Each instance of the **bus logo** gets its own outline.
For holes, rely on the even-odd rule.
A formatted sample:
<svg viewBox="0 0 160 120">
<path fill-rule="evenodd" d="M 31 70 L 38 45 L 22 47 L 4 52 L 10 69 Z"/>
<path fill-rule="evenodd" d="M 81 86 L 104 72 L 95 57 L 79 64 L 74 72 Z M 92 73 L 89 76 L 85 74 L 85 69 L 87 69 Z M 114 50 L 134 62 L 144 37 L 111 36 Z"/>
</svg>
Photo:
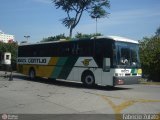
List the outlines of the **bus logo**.
<svg viewBox="0 0 160 120">
<path fill-rule="evenodd" d="M 90 61 L 93 59 L 84 59 L 82 62 L 84 66 L 88 66 Z"/>
</svg>

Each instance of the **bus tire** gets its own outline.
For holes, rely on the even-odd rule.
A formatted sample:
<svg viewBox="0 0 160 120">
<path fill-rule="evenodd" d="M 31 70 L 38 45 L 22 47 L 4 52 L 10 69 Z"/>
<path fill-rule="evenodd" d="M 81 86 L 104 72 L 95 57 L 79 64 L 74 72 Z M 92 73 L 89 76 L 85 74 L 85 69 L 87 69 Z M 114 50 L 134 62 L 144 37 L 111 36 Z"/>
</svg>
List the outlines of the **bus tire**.
<svg viewBox="0 0 160 120">
<path fill-rule="evenodd" d="M 36 77 L 36 73 L 34 69 L 32 67 L 29 71 L 29 76 L 30 80 L 34 80 Z"/>
<path fill-rule="evenodd" d="M 82 74 L 82 78 L 81 78 L 84 85 L 90 87 L 90 86 L 94 86 L 95 84 L 95 79 L 93 73 L 90 71 L 86 71 Z"/>
</svg>

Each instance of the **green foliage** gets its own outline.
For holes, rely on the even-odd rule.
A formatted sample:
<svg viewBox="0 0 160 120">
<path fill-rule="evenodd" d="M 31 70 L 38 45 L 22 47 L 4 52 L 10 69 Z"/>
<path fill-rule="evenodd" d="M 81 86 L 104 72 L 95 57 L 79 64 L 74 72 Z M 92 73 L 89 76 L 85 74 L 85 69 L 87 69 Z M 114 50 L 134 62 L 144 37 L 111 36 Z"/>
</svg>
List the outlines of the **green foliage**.
<svg viewBox="0 0 160 120">
<path fill-rule="evenodd" d="M 3 52 L 1 53 L 6 52 L 10 52 L 12 56 L 11 58 L 13 59 L 11 59 L 13 67 L 15 68 L 16 66 L 15 67 L 16 63 L 17 54 L 18 44 L 16 43 L 0 43 L 0 52 Z"/>
<path fill-rule="evenodd" d="M 48 42 L 53 41 L 57 41 L 61 39 L 71 40 L 71 38 L 70 37 L 66 37 L 65 34 L 61 34 L 59 35 L 53 36 L 46 38 L 45 38 L 40 42 Z M 91 38 L 97 36 L 102 36 L 102 34 L 101 33 L 91 34 L 87 34 L 77 33 L 74 38 L 76 39 L 76 38 L 80 39 L 87 38 Z"/>
<path fill-rule="evenodd" d="M 160 38 L 160 26 L 155 33 L 157 37 L 158 35 Z"/>
<path fill-rule="evenodd" d="M 97 36 L 102 36 L 102 34 L 101 33 L 91 34 L 87 34 L 77 33 L 75 36 L 75 38 L 81 39 L 82 38 L 91 38 Z"/>
<path fill-rule="evenodd" d="M 99 18 L 106 17 L 109 13 L 104 10 L 101 6 L 94 6 L 92 9 L 92 11 L 90 13 L 91 18 L 95 19 Z"/>
<path fill-rule="evenodd" d="M 67 18 L 66 16 L 63 20 L 62 18 L 62 24 L 63 24 L 70 29 L 70 35 L 68 36 L 72 37 L 72 32 L 75 27 L 76 27 L 80 20 L 84 11 L 88 12 L 93 19 L 93 17 L 97 18 L 101 18 L 102 16 L 105 17 L 107 15 L 106 8 L 109 8 L 110 6 L 109 1 L 107 0 L 52 0 L 52 1 L 58 10 L 58 8 L 60 8 L 67 13 Z"/>
<path fill-rule="evenodd" d="M 57 41 L 61 39 L 64 39 L 69 40 L 70 38 L 65 36 L 65 34 L 61 34 L 59 35 L 53 36 L 46 38 L 45 38 L 40 42 L 48 42 L 53 41 Z"/>
<path fill-rule="evenodd" d="M 155 36 L 149 38 L 147 37 L 143 38 L 143 39 L 144 40 L 140 41 L 140 56 L 143 72 L 145 75 L 149 75 L 149 79 L 151 79 L 156 81 L 160 81 L 160 36 L 155 35 Z"/>
</svg>

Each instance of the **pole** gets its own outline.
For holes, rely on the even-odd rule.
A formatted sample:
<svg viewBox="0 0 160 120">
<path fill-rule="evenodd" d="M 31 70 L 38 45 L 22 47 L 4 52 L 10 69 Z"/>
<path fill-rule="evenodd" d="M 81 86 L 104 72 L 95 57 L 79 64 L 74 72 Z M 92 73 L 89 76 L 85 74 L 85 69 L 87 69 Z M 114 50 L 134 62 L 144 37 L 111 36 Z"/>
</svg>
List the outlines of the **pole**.
<svg viewBox="0 0 160 120">
<path fill-rule="evenodd" d="M 96 36 L 97 34 L 97 17 L 96 19 Z"/>
<path fill-rule="evenodd" d="M 9 81 L 12 81 L 13 79 L 12 70 L 12 66 L 10 64 L 10 72 Z"/>
</svg>

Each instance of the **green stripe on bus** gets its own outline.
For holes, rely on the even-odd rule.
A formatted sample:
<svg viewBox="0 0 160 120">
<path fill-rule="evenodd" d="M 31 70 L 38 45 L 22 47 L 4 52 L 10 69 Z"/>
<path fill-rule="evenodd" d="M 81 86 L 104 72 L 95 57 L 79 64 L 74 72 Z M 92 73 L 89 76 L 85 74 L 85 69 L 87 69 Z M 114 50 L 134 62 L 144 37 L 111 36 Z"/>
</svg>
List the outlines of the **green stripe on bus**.
<svg viewBox="0 0 160 120">
<path fill-rule="evenodd" d="M 131 69 L 131 73 L 134 74 L 138 73 L 137 72 L 137 69 Z"/>
<path fill-rule="evenodd" d="M 67 77 L 68 77 L 76 62 L 78 58 L 79 57 L 69 57 L 65 64 L 64 65 L 61 72 L 58 77 L 60 79 L 67 79 Z"/>
<path fill-rule="evenodd" d="M 61 72 L 64 65 L 68 58 L 66 57 L 59 57 L 59 58 L 53 71 L 51 77 L 53 78 L 57 78 Z"/>
</svg>

